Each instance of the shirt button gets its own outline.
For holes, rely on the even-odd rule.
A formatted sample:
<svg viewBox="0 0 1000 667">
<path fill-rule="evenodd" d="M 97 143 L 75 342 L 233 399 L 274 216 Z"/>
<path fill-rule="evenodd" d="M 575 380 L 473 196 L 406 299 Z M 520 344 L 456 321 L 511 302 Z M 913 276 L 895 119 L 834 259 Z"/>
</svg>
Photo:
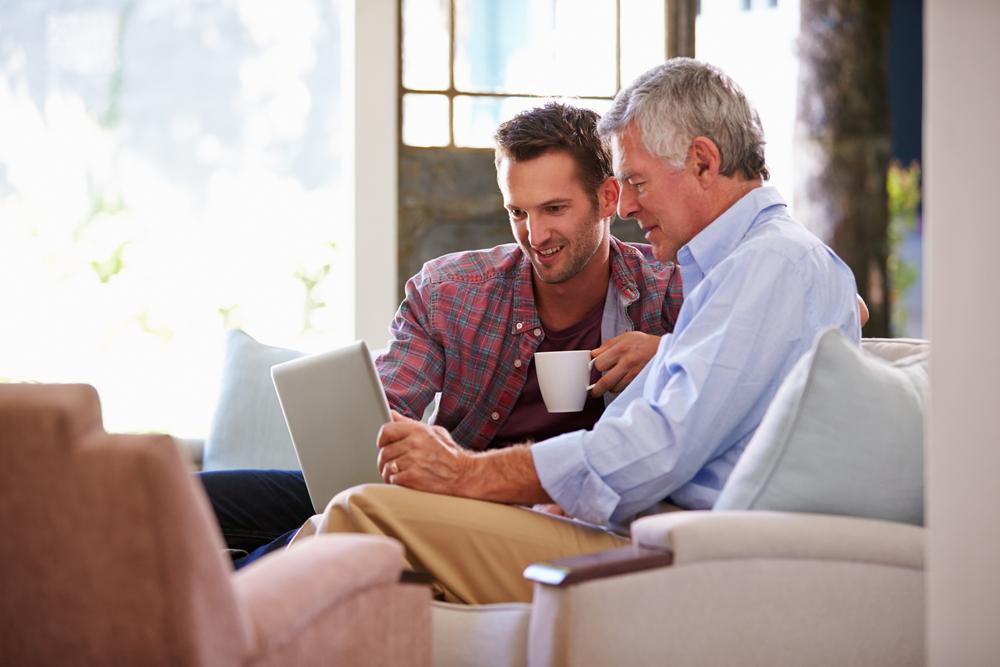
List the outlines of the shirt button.
<svg viewBox="0 0 1000 667">
<path fill-rule="evenodd" d="M 523 365 L 521 360 L 519 359 L 514 361 L 514 367 L 517 368 L 521 368 L 522 366 Z"/>
<path fill-rule="evenodd" d="M 542 332 L 543 331 L 539 328 L 535 328 L 533 332 L 536 337 L 539 336 L 541 336 Z"/>
<path fill-rule="evenodd" d="M 498 412 L 495 411 L 491 413 L 491 419 L 495 421 L 499 420 L 500 416 Z"/>
<path fill-rule="evenodd" d="M 524 324 L 522 322 L 518 322 L 516 325 L 516 329 L 519 330 L 523 329 Z"/>
</svg>

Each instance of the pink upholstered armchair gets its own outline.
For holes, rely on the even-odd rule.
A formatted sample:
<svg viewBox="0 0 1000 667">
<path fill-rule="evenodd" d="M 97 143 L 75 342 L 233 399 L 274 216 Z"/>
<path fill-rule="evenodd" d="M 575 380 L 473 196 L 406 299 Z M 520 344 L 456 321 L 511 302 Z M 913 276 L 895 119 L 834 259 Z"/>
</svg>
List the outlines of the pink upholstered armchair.
<svg viewBox="0 0 1000 667">
<path fill-rule="evenodd" d="M 401 546 L 390 540 L 361 536 L 341 536 L 313 540 L 299 548 L 269 557 L 234 575 L 206 502 L 169 436 L 109 435 L 103 431 L 97 392 L 87 385 L 30 385 L 0 384 L 0 576 L 0 664 L 149 665 L 250 665 L 364 664 L 425 665 L 430 663 L 430 591 L 425 587 L 398 583 L 404 558 Z"/>
</svg>

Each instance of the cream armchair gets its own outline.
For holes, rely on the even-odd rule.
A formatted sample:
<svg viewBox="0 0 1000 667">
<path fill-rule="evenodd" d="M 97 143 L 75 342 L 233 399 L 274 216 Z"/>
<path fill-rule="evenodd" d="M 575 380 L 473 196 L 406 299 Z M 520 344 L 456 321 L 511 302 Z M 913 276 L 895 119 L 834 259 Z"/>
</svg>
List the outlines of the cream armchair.
<svg viewBox="0 0 1000 667">
<path fill-rule="evenodd" d="M 618 562 L 615 576 L 601 576 L 602 560 L 530 568 L 531 576 L 554 583 L 536 583 L 527 644 L 529 665 L 728 665 L 923 665 L 924 587 L 924 529 L 904 524 L 844 517 L 765 512 L 686 512 L 644 518 L 634 523 L 632 554 Z M 623 572 L 633 562 L 637 570 Z"/>
<path fill-rule="evenodd" d="M 906 524 L 848 517 L 770 512 L 705 512 L 670 513 L 641 519 L 632 526 L 633 546 L 616 551 L 529 567 L 525 575 L 536 581 L 533 604 L 462 606 L 434 603 L 434 657 L 436 665 L 758 665 L 772 667 L 778 665 L 920 665 L 924 663 L 924 529 Z"/>
<path fill-rule="evenodd" d="M 524 573 L 535 582 L 533 603 L 466 607 L 433 603 L 434 657 L 436 665 L 921 665 L 924 661 L 924 529 L 922 525 L 922 404 L 929 344 L 925 341 L 865 339 L 862 353 L 855 347 L 824 334 L 810 358 L 804 358 L 782 386 L 757 434 L 728 482 L 714 511 L 678 512 L 645 517 L 631 524 L 632 546 L 620 550 L 531 566 Z M 736 511 L 741 504 L 759 511 Z"/>
</svg>

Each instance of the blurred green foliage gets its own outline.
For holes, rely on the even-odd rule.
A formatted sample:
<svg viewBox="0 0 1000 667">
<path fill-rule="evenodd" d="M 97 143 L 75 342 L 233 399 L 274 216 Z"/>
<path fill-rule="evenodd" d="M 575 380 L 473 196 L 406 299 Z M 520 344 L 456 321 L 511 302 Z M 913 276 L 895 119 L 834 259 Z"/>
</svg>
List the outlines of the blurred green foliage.
<svg viewBox="0 0 1000 667">
<path fill-rule="evenodd" d="M 303 286 L 305 290 L 304 316 L 302 329 L 304 333 L 314 330 L 312 316 L 314 312 L 328 305 L 319 295 L 318 288 L 323 281 L 330 273 L 332 267 L 331 263 L 327 262 L 313 269 L 299 268 L 295 271 L 294 276 Z M 336 242 L 327 242 L 328 250 L 336 251 Z"/>
<path fill-rule="evenodd" d="M 916 265 L 903 259 L 901 255 L 901 248 L 905 236 L 917 227 L 917 213 L 921 199 L 921 172 L 919 164 L 915 161 L 905 168 L 897 161 L 893 161 L 890 165 L 887 176 L 887 189 L 890 218 L 888 229 L 888 241 L 889 245 L 888 268 L 890 285 L 891 327 L 894 335 L 906 335 L 908 315 L 905 305 L 905 295 L 919 277 Z"/>
<path fill-rule="evenodd" d="M 108 283 L 113 277 L 121 272 L 125 265 L 123 256 L 125 248 L 129 245 L 129 241 L 124 241 L 117 246 L 112 252 L 111 256 L 102 260 L 95 260 L 90 262 L 91 267 L 97 276 L 101 283 Z"/>
</svg>

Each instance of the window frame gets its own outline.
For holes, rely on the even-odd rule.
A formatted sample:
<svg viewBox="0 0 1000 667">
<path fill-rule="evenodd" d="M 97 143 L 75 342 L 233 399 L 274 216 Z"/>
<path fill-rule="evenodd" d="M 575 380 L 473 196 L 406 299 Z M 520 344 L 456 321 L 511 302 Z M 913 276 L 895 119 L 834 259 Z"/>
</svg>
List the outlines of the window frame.
<svg viewBox="0 0 1000 667">
<path fill-rule="evenodd" d="M 456 89 L 455 81 L 456 30 L 455 26 L 456 0 L 448 0 L 449 25 L 448 30 L 449 53 L 448 60 L 448 87 L 443 90 L 429 90 L 403 86 L 403 65 L 404 23 L 403 0 L 397 0 L 398 20 L 397 48 L 398 52 L 397 83 L 398 88 L 397 103 L 397 138 L 400 148 L 412 149 L 492 151 L 488 148 L 459 146 L 455 144 L 455 98 L 459 96 L 485 98 L 532 98 L 540 100 L 550 99 L 551 95 L 516 92 L 499 93 L 467 91 Z M 403 141 L 403 97 L 408 94 L 432 94 L 445 96 L 448 101 L 448 143 L 440 146 L 412 146 Z M 697 13 L 698 0 L 664 0 L 664 58 L 694 54 L 694 20 Z M 622 88 L 621 73 L 621 0 L 613 0 L 615 7 L 615 93 Z M 586 99 L 612 100 L 614 96 L 586 95 Z"/>
</svg>

